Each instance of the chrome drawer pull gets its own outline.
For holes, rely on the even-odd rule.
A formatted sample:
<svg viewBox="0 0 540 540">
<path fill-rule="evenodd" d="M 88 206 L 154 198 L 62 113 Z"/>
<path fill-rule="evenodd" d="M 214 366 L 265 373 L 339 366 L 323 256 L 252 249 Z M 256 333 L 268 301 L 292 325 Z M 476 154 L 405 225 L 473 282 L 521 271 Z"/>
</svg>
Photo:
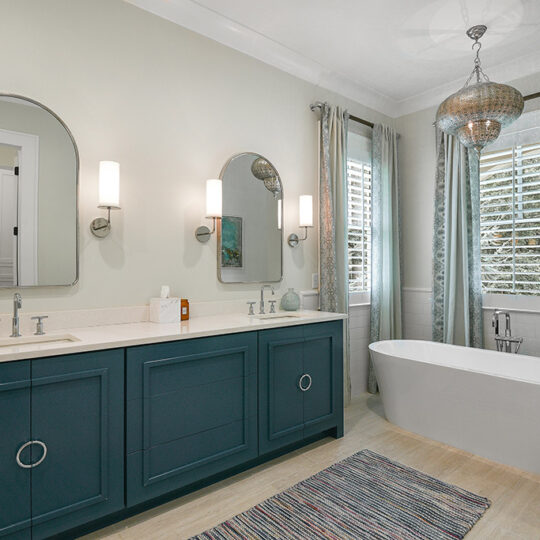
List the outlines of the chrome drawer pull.
<svg viewBox="0 0 540 540">
<path fill-rule="evenodd" d="M 312 379 L 310 375 L 308 374 L 303 374 L 300 378 L 298 384 L 300 390 L 304 392 L 308 391 L 311 388 L 312 384 Z M 308 384 L 304 388 L 303 383 L 304 378 L 308 378 Z"/>
<path fill-rule="evenodd" d="M 47 449 L 46 445 L 41 441 L 37 440 L 33 440 L 25 443 L 21 446 L 17 452 L 16 457 L 16 461 L 18 465 L 22 468 L 27 469 L 33 468 L 39 465 L 43 462 L 46 457 L 47 453 Z M 42 447 L 43 451 L 43 454 L 39 460 L 32 464 L 24 464 L 20 458 L 21 454 L 24 449 L 32 444 L 36 444 Z"/>
</svg>

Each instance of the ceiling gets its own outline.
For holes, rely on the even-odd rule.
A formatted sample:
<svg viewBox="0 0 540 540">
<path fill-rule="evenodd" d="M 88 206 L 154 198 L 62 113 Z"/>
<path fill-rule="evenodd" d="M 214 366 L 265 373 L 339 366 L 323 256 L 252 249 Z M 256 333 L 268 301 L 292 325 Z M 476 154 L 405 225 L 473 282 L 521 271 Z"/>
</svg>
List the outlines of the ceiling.
<svg viewBox="0 0 540 540">
<path fill-rule="evenodd" d="M 493 81 L 504 82 L 540 71 L 540 0 L 231 0 L 126 0 L 130 3 L 170 20 L 308 81 L 337 92 L 368 106 L 394 117 L 425 108 L 436 103 L 463 85 L 473 66 L 472 42 L 465 36 L 465 30 L 474 24 L 487 24 L 488 30 L 482 41 L 483 46 L 481 56 L 484 69 Z"/>
</svg>

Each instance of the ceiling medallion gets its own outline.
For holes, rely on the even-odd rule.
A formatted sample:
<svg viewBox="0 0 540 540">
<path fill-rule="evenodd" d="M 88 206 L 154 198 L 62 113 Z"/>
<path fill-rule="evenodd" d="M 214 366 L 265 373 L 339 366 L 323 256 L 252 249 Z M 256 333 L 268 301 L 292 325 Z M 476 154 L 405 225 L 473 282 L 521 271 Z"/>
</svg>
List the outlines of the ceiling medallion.
<svg viewBox="0 0 540 540">
<path fill-rule="evenodd" d="M 436 124 L 442 131 L 456 136 L 465 147 L 474 148 L 479 152 L 488 144 L 497 139 L 502 128 L 512 123 L 522 114 L 524 105 L 523 97 L 519 91 L 508 85 L 491 82 L 482 69 L 479 54 L 481 47 L 480 40 L 488 28 L 484 25 L 476 25 L 467 30 L 467 36 L 474 41 L 472 48 L 476 53 L 473 70 L 466 82 L 464 87 L 444 100 L 439 107 L 436 116 Z M 474 76 L 476 81 L 470 84 Z"/>
</svg>

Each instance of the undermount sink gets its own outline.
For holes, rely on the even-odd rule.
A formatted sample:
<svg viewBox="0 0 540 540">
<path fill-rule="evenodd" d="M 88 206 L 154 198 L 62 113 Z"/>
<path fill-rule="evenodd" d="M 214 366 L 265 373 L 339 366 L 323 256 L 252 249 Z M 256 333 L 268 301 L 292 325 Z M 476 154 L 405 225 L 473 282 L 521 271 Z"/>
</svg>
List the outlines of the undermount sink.
<svg viewBox="0 0 540 540">
<path fill-rule="evenodd" d="M 300 318 L 301 316 L 300 314 L 292 313 L 273 313 L 269 314 L 261 315 L 256 315 L 255 318 L 260 320 L 288 318 Z"/>
<path fill-rule="evenodd" d="M 0 339 L 0 348 L 11 347 L 31 346 L 45 344 L 55 344 L 77 342 L 81 340 L 70 334 L 63 334 L 60 335 L 20 336 L 22 337 Z"/>
</svg>

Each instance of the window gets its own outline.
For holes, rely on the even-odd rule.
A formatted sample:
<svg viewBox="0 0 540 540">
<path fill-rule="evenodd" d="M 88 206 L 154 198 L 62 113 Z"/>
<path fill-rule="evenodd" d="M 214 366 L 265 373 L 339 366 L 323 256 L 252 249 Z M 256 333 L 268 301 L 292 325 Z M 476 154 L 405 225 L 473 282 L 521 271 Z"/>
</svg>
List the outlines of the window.
<svg viewBox="0 0 540 540">
<path fill-rule="evenodd" d="M 540 144 L 529 144 L 483 154 L 480 160 L 480 195 L 482 283 L 484 293 L 495 293 L 527 295 L 540 295 Z"/>
<path fill-rule="evenodd" d="M 347 162 L 348 198 L 348 249 L 349 271 L 349 293 L 355 293 L 370 292 L 371 254 L 371 163 L 359 161 L 349 157 Z"/>
</svg>

